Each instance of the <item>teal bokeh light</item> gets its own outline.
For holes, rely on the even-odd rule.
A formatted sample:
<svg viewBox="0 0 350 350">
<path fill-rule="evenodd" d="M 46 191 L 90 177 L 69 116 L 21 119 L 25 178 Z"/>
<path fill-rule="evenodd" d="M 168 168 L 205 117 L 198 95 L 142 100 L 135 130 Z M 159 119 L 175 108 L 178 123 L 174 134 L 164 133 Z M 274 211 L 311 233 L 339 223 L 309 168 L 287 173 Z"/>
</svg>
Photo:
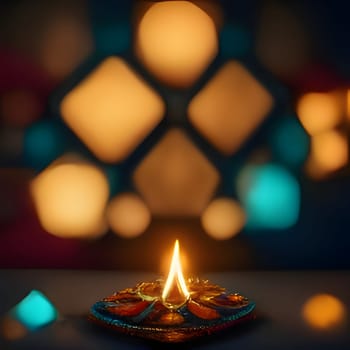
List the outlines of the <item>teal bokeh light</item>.
<svg viewBox="0 0 350 350">
<path fill-rule="evenodd" d="M 105 174 L 107 178 L 109 184 L 110 196 L 114 196 L 116 194 L 121 190 L 121 186 L 120 182 L 121 182 L 119 169 L 115 166 L 110 166 L 108 165 L 103 168 Z"/>
<path fill-rule="evenodd" d="M 240 57 L 246 55 L 249 51 L 251 47 L 251 40 L 249 32 L 241 26 L 229 24 L 225 24 L 220 33 L 220 50 L 224 56 L 235 57 Z"/>
<path fill-rule="evenodd" d="M 281 166 L 273 164 L 266 164 L 262 165 L 249 165 L 244 168 L 237 178 L 237 193 L 247 213 L 247 229 L 285 229 L 294 225 L 298 220 L 300 205 L 300 188 L 298 183 L 294 176 Z"/>
<path fill-rule="evenodd" d="M 58 314 L 56 309 L 53 304 L 49 301 L 45 295 L 39 291 L 33 289 L 20 303 L 16 305 L 12 312 L 12 316 L 18 321 L 23 324 L 26 328 L 32 331 L 47 325 L 53 322 L 57 319 Z"/>
<path fill-rule="evenodd" d="M 130 25 L 127 21 L 119 20 L 121 21 L 109 22 L 105 22 L 95 25 L 94 32 L 95 43 L 96 47 L 96 51 L 103 54 L 117 54 L 125 51 L 129 49 L 132 35 Z"/>
<path fill-rule="evenodd" d="M 298 121 L 296 117 L 291 115 L 282 118 L 275 126 L 272 130 L 269 140 L 274 155 L 278 160 L 291 166 L 298 166 L 302 165 L 308 155 L 310 142 L 309 137 L 306 132 Z"/>
<path fill-rule="evenodd" d="M 59 156 L 64 151 L 64 138 L 60 129 L 55 124 L 45 120 L 34 124 L 25 131 L 24 142 L 24 159 L 26 164 L 39 170 L 46 166 Z"/>
</svg>

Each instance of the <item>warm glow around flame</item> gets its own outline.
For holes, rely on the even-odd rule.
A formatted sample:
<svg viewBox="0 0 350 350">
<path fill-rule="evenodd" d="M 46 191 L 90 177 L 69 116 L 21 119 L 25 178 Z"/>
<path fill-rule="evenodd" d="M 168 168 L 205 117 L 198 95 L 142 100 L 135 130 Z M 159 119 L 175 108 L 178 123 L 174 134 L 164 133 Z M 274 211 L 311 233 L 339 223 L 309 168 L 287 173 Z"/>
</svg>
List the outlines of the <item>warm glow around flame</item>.
<svg viewBox="0 0 350 350">
<path fill-rule="evenodd" d="M 182 270 L 179 251 L 179 243 L 177 239 L 175 242 L 173 254 L 169 272 L 162 294 L 162 298 L 164 305 L 172 309 L 178 308 L 184 304 L 188 299 L 190 294 L 187 288 L 185 280 L 183 275 Z"/>
</svg>

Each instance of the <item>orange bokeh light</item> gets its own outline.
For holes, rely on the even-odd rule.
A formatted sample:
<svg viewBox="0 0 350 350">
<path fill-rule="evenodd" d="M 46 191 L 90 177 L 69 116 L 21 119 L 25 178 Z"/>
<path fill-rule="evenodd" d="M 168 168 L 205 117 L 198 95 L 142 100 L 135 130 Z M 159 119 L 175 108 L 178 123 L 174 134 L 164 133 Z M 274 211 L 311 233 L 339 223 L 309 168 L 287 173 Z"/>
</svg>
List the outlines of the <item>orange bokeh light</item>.
<svg viewBox="0 0 350 350">
<path fill-rule="evenodd" d="M 301 122 L 308 133 L 312 135 L 322 132 L 335 127 L 340 123 L 343 117 L 344 108 L 343 95 L 339 92 L 316 93 L 314 92 L 305 94 L 300 98 L 297 104 L 297 112 Z"/>
<path fill-rule="evenodd" d="M 137 167 L 133 176 L 134 183 L 136 187 L 142 195 L 153 215 L 179 217 L 200 215 L 203 210 L 207 205 L 211 197 L 219 182 L 219 176 L 218 172 L 208 160 L 195 146 L 182 130 L 178 129 L 171 129 L 165 135 Z"/>
<path fill-rule="evenodd" d="M 17 340 L 22 338 L 28 334 L 28 331 L 25 326 L 20 323 L 20 322 L 9 316 L 5 316 L 0 322 L 0 333 L 4 339 L 11 341 Z"/>
<path fill-rule="evenodd" d="M 237 150 L 246 139 L 257 127 L 267 115 L 271 109 L 273 104 L 273 99 L 269 92 L 249 73 L 249 71 L 236 61 L 230 61 L 225 64 L 198 94 L 194 97 L 189 106 L 188 111 L 189 118 L 198 131 L 205 137 L 219 150 L 226 155 L 231 155 Z"/>
<path fill-rule="evenodd" d="M 311 327 L 322 330 L 331 329 L 341 326 L 345 322 L 346 316 L 346 310 L 344 305 L 339 299 L 332 295 L 328 294 L 316 294 L 307 300 L 303 306 L 302 310 L 302 314 L 304 319 Z"/>
<path fill-rule="evenodd" d="M 139 14 L 138 17 L 139 21 L 136 25 L 136 38 L 135 48 L 136 54 L 143 64 L 160 80 L 164 83 L 179 88 L 191 86 L 217 54 L 218 46 L 217 33 L 215 23 L 208 13 L 214 11 L 205 11 L 195 4 L 189 1 L 162 1 L 160 2 L 154 2 L 140 8 L 140 11 L 144 11 L 143 16 Z"/>
<path fill-rule="evenodd" d="M 348 142 L 346 136 L 335 130 L 330 130 L 313 136 L 311 140 L 311 150 L 310 157 L 307 163 L 307 169 L 310 175 L 317 178 L 339 169 L 346 165 L 348 161 Z"/>
<path fill-rule="evenodd" d="M 109 203 L 107 209 L 107 219 L 110 226 L 115 233 L 125 238 L 133 238 L 142 234 L 146 229 L 150 223 L 151 219 L 151 215 L 149 210 L 146 205 L 140 197 L 133 193 L 124 193 L 116 196 Z"/>
<path fill-rule="evenodd" d="M 162 119 L 165 108 L 164 103 L 158 94 L 147 85 L 128 65 L 125 61 L 118 57 L 110 57 L 105 60 L 77 86 L 65 96 L 60 106 L 63 119 L 67 124 L 97 157 L 106 162 L 114 162 L 121 161 L 131 153 L 134 149 Z"/>
<path fill-rule="evenodd" d="M 90 163 L 75 157 L 64 156 L 53 163 L 36 177 L 32 182 L 30 188 L 37 214 L 44 229 L 53 235 L 64 238 L 91 238 L 100 236 L 107 231 L 107 226 L 104 215 L 106 203 L 108 199 L 109 191 L 107 180 L 102 171 Z"/>
<path fill-rule="evenodd" d="M 223 240 L 228 239 L 239 233 L 243 227 L 246 221 L 246 216 L 244 211 L 242 207 L 235 201 L 229 198 L 218 198 L 213 200 L 209 205 L 204 211 L 201 217 L 201 221 L 203 226 L 205 230 L 209 235 L 215 239 L 219 240 Z"/>
<path fill-rule="evenodd" d="M 84 60 L 94 51 L 94 45 L 91 28 L 86 14 L 81 9 L 71 13 L 67 11 L 59 11 L 53 12 L 50 19 L 46 23 L 40 34 L 38 58 L 42 66 L 49 74 L 54 79 L 60 80 L 66 77 Z"/>
</svg>

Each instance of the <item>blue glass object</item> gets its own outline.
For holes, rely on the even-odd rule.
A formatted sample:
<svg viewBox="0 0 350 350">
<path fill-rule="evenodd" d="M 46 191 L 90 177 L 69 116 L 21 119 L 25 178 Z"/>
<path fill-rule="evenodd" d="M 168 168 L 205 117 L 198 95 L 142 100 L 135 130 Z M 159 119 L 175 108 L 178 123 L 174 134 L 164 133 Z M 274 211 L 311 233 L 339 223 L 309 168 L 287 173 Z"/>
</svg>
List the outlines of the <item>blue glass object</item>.
<svg viewBox="0 0 350 350">
<path fill-rule="evenodd" d="M 14 318 L 21 323 L 27 328 L 32 331 L 47 325 L 53 322 L 57 319 L 58 314 L 56 309 L 54 306 L 47 298 L 44 294 L 37 290 L 32 290 L 22 301 L 15 306 L 11 313 Z"/>
<path fill-rule="evenodd" d="M 266 164 L 262 165 L 250 165 L 245 168 L 238 177 L 237 182 L 237 192 L 239 197 L 242 202 L 247 214 L 247 228 L 272 229 L 285 229 L 295 224 L 298 220 L 300 203 L 300 190 L 299 185 L 294 176 L 281 166 L 274 164 Z"/>
</svg>

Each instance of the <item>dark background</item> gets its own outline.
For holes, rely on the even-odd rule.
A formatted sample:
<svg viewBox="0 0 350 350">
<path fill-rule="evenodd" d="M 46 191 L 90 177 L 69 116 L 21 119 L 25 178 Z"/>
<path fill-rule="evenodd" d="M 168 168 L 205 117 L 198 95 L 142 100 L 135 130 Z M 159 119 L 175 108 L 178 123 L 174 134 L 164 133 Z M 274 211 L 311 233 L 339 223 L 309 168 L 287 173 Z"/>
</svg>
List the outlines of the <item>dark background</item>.
<svg viewBox="0 0 350 350">
<path fill-rule="evenodd" d="M 63 240 L 50 235 L 43 231 L 36 217 L 27 190 L 28 181 L 35 175 L 35 171 L 22 162 L 21 137 L 23 130 L 46 113 L 51 95 L 72 73 L 77 67 L 92 55 L 117 51 L 128 46 L 130 33 L 120 29 L 117 24 L 129 21 L 133 3 L 128 1 L 2 1 L 0 5 L 0 93 L 3 97 L 11 90 L 20 87 L 32 92 L 35 98 L 32 113 L 23 118 L 20 111 L 16 120 L 7 118 L 3 110 L 1 116 L 0 167 L 0 267 L 36 267 L 124 269 L 137 269 L 158 270 L 162 251 L 170 247 L 175 237 L 179 238 L 186 253 L 191 256 L 191 265 L 194 270 L 267 269 L 350 269 L 349 249 L 350 245 L 350 217 L 349 212 L 350 180 L 348 167 L 320 181 L 311 179 L 302 172 L 298 176 L 301 184 L 302 198 L 300 217 L 298 223 L 290 229 L 279 231 L 242 232 L 229 241 L 221 242 L 209 238 L 201 228 L 199 220 L 165 220 L 155 219 L 148 231 L 138 238 L 131 240 L 119 238 L 111 233 L 96 241 Z M 292 108 L 297 98 L 305 91 L 325 90 L 349 86 L 350 70 L 350 24 L 349 20 L 350 6 L 346 1 L 310 1 L 222 1 L 225 19 L 244 28 L 249 38 L 249 55 L 256 56 L 258 62 L 285 90 Z M 50 20 L 60 13 L 57 21 L 79 24 L 82 29 L 77 40 L 66 38 L 49 41 L 49 49 L 43 51 L 40 43 L 48 32 Z M 282 31 L 279 26 L 284 15 L 291 20 Z"/>
</svg>

